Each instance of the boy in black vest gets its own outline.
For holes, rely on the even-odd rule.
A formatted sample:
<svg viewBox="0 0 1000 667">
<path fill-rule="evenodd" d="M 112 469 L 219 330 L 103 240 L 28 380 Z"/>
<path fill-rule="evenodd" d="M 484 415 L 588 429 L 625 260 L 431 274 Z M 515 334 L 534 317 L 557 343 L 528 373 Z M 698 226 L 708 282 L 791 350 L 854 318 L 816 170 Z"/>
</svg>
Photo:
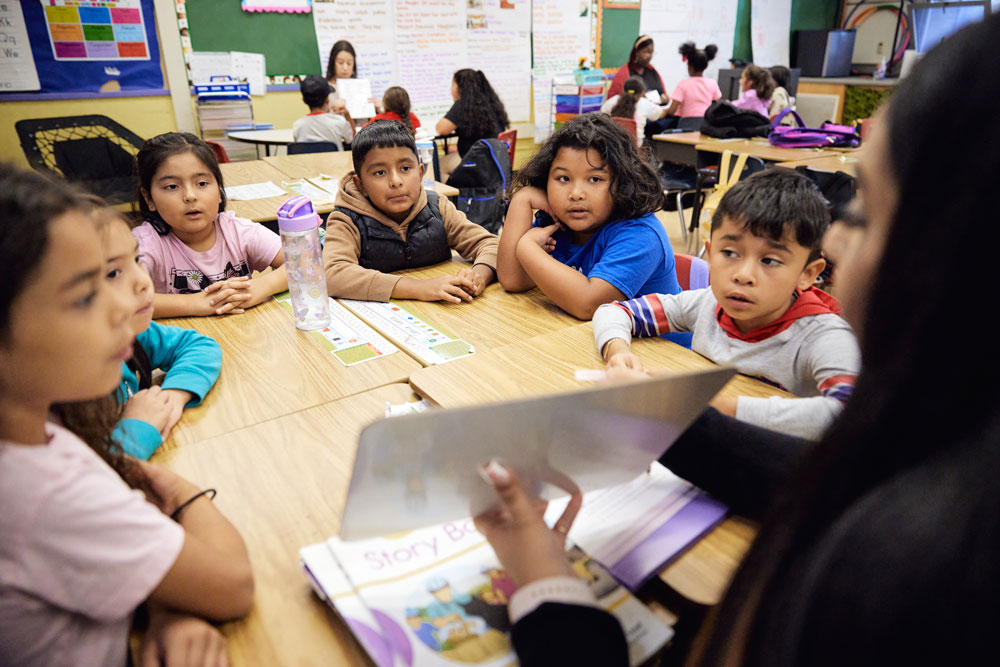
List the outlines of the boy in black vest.
<svg viewBox="0 0 1000 667">
<path fill-rule="evenodd" d="M 423 167 L 418 161 L 414 137 L 399 121 L 377 120 L 359 131 L 352 142 L 353 171 L 344 177 L 328 222 L 323 258 L 329 294 L 335 297 L 389 302 L 391 298 L 460 303 L 477 297 L 495 277 L 498 238 L 464 216 L 450 201 L 422 188 Z M 455 275 L 424 279 L 395 275 L 389 272 L 444 262 L 451 258 L 451 248 L 473 263 L 472 268 L 463 268 Z"/>
</svg>

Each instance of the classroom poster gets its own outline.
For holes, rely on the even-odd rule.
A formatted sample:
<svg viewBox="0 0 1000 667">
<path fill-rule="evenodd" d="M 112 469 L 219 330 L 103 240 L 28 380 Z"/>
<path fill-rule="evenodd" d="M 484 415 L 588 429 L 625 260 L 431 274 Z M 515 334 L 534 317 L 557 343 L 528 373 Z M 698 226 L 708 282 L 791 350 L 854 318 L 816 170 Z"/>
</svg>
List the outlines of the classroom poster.
<svg viewBox="0 0 1000 667">
<path fill-rule="evenodd" d="M 791 0 L 754 0 L 751 7 L 751 38 L 754 63 L 764 67 L 776 65 L 789 66 L 790 46 L 790 26 Z"/>
<path fill-rule="evenodd" d="M 140 0 L 109 0 L 100 2 L 83 0 L 49 0 L 44 6 L 46 26 L 51 47 L 56 61 L 69 60 L 74 61 L 97 60 L 109 61 L 122 60 L 150 60 L 150 50 L 146 39 L 145 20 L 153 17 L 144 17 Z"/>
<path fill-rule="evenodd" d="M 534 0 L 532 5 L 533 47 L 532 80 L 534 95 L 534 143 L 542 143 L 551 133 L 553 124 L 552 99 L 552 76 L 558 74 L 566 74 L 578 68 L 580 58 L 590 57 L 592 50 L 590 44 L 591 21 L 589 0 L 568 1 L 564 0 Z"/>
<path fill-rule="evenodd" d="M 688 76 L 687 66 L 677 51 L 684 41 L 694 41 L 699 49 L 713 43 L 718 47 L 718 52 L 703 76 L 717 80 L 719 68 L 728 68 L 733 46 L 738 0 L 643 0 L 640 13 L 640 33 L 652 35 L 655 46 L 652 64 L 661 75 L 668 95 L 672 93 L 677 84 Z"/>
<path fill-rule="evenodd" d="M 15 91 L 38 90 L 40 86 L 36 67 L 32 55 L 24 17 L 20 5 L 15 2 L 0 3 L 0 91 L 11 92 Z"/>
</svg>

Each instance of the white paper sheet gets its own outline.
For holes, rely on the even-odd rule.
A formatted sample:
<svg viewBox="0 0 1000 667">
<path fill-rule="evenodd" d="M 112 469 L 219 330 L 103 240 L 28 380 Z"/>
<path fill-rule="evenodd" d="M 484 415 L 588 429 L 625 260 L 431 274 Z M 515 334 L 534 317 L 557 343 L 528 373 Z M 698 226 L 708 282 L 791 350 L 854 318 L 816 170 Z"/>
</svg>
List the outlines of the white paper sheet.
<svg viewBox="0 0 1000 667">
<path fill-rule="evenodd" d="M 372 118 L 376 112 L 373 104 L 370 100 L 372 96 L 372 89 L 371 82 L 367 79 L 337 79 L 336 87 L 339 97 L 345 101 L 348 111 L 354 119 Z"/>
<path fill-rule="evenodd" d="M 232 73 L 238 79 L 244 79 L 249 83 L 251 95 L 264 95 L 266 91 L 266 62 L 264 54 L 233 51 L 231 53 Z"/>
<path fill-rule="evenodd" d="M 272 182 L 266 182 L 225 187 L 227 199 L 238 201 L 244 201 L 286 195 L 286 191 Z"/>
<path fill-rule="evenodd" d="M 0 3 L 0 56 L 0 92 L 40 90 L 40 86 L 20 2 L 11 2 Z"/>
</svg>

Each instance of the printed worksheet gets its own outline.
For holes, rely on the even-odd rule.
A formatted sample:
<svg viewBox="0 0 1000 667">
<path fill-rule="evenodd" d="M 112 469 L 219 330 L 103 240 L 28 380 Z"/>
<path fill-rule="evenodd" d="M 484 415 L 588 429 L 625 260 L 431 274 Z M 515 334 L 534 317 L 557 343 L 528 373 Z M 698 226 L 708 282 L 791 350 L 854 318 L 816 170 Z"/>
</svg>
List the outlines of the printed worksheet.
<svg viewBox="0 0 1000 667">
<path fill-rule="evenodd" d="M 340 302 L 384 335 L 422 362 L 428 365 L 435 365 L 474 354 L 475 350 L 470 344 L 462 340 L 449 337 L 433 325 L 421 319 L 396 302 L 387 303 L 341 299 Z"/>
</svg>

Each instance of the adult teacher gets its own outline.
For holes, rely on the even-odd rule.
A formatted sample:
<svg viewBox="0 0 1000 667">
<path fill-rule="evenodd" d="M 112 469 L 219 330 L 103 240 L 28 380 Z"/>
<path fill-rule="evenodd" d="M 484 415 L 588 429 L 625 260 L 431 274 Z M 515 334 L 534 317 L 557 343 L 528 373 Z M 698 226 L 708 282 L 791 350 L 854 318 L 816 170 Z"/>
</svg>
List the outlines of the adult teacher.
<svg viewBox="0 0 1000 667">
<path fill-rule="evenodd" d="M 606 94 L 609 99 L 617 95 L 621 95 L 624 89 L 624 83 L 629 76 L 638 76 L 643 79 L 647 91 L 656 91 L 659 96 L 659 104 L 667 104 L 669 100 L 663 80 L 651 63 L 654 52 L 654 45 L 653 38 L 648 35 L 641 35 L 636 39 L 629 56 L 629 61 L 617 71 Z"/>
<path fill-rule="evenodd" d="M 1000 379 L 995 332 L 975 315 L 989 309 L 981 288 L 995 280 L 993 262 L 976 258 L 976 248 L 1000 246 L 1000 227 L 983 222 L 995 218 L 995 203 L 969 175 L 1000 172 L 1000 125 L 979 121 L 1000 103 L 1000 65 L 991 55 L 1000 37 L 1000 16 L 993 15 L 956 33 L 931 50 L 899 86 L 877 119 L 859 164 L 859 196 L 846 220 L 834 223 L 823 245 L 837 265 L 836 282 L 846 317 L 858 332 L 864 364 L 851 400 L 820 442 L 813 445 L 737 422 L 709 409 L 661 458 L 665 465 L 726 501 L 733 510 L 763 517 L 763 526 L 719 606 L 709 618 L 685 663 L 691 665 L 792 667 L 975 664 L 994 654 L 1000 567 Z M 513 643 L 523 664 L 629 664 L 623 630 L 613 617 L 597 607 L 587 587 L 572 576 L 561 546 L 573 512 L 548 529 L 515 475 L 500 465 L 483 471 L 499 495 L 501 511 L 484 514 L 475 520 L 519 589 L 510 599 Z M 975 128 L 975 147 L 958 139 L 961 129 L 942 137 L 943 128 Z M 951 320 L 957 346 L 940 327 Z M 942 218 L 959 226 L 941 234 Z M 928 169 L 928 165 L 960 165 L 963 169 Z"/>
<path fill-rule="evenodd" d="M 356 55 L 354 48 L 351 43 L 345 40 L 339 40 L 333 44 L 329 56 L 326 72 L 326 77 L 333 90 L 330 97 L 331 103 L 331 112 L 343 115 L 350 121 L 351 119 L 347 111 L 346 103 L 340 96 L 336 90 L 337 80 L 357 78 Z"/>
</svg>

